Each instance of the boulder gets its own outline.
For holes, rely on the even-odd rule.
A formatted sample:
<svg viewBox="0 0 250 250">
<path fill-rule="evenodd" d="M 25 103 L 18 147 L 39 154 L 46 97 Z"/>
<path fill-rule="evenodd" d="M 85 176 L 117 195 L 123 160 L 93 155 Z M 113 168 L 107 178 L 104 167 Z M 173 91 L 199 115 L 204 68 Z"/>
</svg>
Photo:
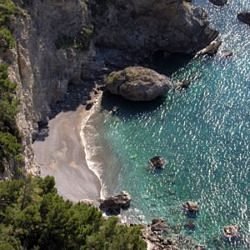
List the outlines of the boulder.
<svg viewBox="0 0 250 250">
<path fill-rule="evenodd" d="M 238 20 L 249 25 L 250 25 L 250 12 L 244 11 L 246 12 L 242 12 L 237 15 Z"/>
<path fill-rule="evenodd" d="M 163 169 L 165 166 L 166 162 L 164 158 L 160 156 L 156 156 L 154 157 L 149 160 L 149 164 L 152 170 L 153 169 Z"/>
<path fill-rule="evenodd" d="M 152 232 L 161 232 L 161 233 L 166 231 L 167 227 L 167 226 L 164 220 L 160 219 L 153 219 L 151 224 L 150 227 Z"/>
<path fill-rule="evenodd" d="M 106 86 L 108 91 L 109 91 L 113 94 L 120 95 L 126 99 L 133 101 L 150 101 L 156 98 L 165 94 L 172 86 L 170 79 L 166 76 L 162 75 L 151 69 L 138 66 L 133 67 L 128 67 L 120 71 L 112 72 L 105 80 Z"/>
<path fill-rule="evenodd" d="M 233 56 L 233 52 L 229 50 L 222 50 L 221 53 L 222 57 L 226 58 L 229 57 Z"/>
<path fill-rule="evenodd" d="M 130 195 L 126 192 L 124 191 L 119 194 L 100 201 L 100 205 L 99 208 L 106 213 L 111 215 L 115 215 L 119 214 L 121 209 L 128 209 L 130 205 L 131 199 Z"/>
<path fill-rule="evenodd" d="M 227 0 L 210 0 L 208 1 L 215 5 L 220 6 L 225 6 L 223 5 L 227 4 Z"/>
<path fill-rule="evenodd" d="M 201 50 L 196 53 L 195 57 L 203 56 L 204 55 L 208 55 L 212 56 L 212 55 L 216 54 L 219 48 L 222 43 L 222 41 L 218 39 L 216 39 L 212 41 L 208 46 Z"/>
<path fill-rule="evenodd" d="M 224 237 L 229 240 L 236 240 L 240 238 L 240 232 L 239 234 L 240 227 L 237 225 L 227 225 L 229 226 L 225 226 L 223 230 Z"/>
<path fill-rule="evenodd" d="M 187 201 L 187 202 L 183 204 L 183 208 L 185 213 L 189 216 L 191 217 L 196 216 L 199 211 L 199 206 L 197 202 L 189 201 Z"/>
</svg>

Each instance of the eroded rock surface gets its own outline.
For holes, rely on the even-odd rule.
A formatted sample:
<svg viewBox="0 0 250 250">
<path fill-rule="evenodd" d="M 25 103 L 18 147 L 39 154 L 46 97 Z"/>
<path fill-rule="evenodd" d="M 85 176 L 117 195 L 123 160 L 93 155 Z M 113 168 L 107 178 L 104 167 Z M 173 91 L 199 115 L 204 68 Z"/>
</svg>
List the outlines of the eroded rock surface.
<svg viewBox="0 0 250 250">
<path fill-rule="evenodd" d="M 181 53 L 192 54 L 205 47 L 218 35 L 218 32 L 211 29 L 207 20 L 207 14 L 202 8 L 194 7 L 189 2 L 181 0 L 132 0 L 128 1 L 122 0 L 114 1 L 99 1 L 92 5 L 97 34 L 96 41 L 98 45 L 125 50 L 135 55 L 144 57 L 149 56 L 158 51 L 163 51 L 166 53 Z"/>
<path fill-rule="evenodd" d="M 170 79 L 166 76 L 159 74 L 155 71 L 147 68 L 137 66 L 135 67 L 128 67 L 123 70 L 111 73 L 105 80 L 107 88 L 112 94 L 120 95 L 126 99 L 133 101 L 150 101 L 156 98 L 165 94 L 172 86 Z"/>
</svg>

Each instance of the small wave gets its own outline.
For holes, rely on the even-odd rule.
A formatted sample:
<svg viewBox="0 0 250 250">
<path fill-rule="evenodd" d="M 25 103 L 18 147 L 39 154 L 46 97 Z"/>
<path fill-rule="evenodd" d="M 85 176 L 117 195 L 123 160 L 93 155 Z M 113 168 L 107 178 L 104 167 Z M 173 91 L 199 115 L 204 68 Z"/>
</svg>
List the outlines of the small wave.
<svg viewBox="0 0 250 250">
<path fill-rule="evenodd" d="M 102 95 L 99 95 L 96 100 L 96 102 L 92 109 L 91 109 L 86 117 L 82 120 L 80 134 L 81 139 L 82 143 L 85 153 L 85 158 L 88 168 L 96 175 L 100 182 L 101 187 L 100 194 L 100 198 L 103 199 L 106 197 L 107 193 L 107 187 L 102 180 L 103 170 L 101 161 L 98 161 L 98 149 L 99 151 L 98 145 L 95 144 L 95 138 L 98 134 L 98 132 L 94 125 L 89 123 L 90 119 L 99 111 L 100 103 L 100 102 Z"/>
</svg>

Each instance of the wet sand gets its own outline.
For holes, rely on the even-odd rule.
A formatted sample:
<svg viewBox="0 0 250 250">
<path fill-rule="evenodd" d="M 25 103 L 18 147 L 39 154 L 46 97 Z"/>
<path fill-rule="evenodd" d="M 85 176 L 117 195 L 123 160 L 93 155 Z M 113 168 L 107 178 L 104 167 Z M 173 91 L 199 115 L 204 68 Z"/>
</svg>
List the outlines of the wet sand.
<svg viewBox="0 0 250 250">
<path fill-rule="evenodd" d="M 45 176 L 49 175 L 55 177 L 56 185 L 59 194 L 63 196 L 63 197 L 72 201 L 78 201 L 84 199 L 97 200 L 100 196 L 101 185 L 99 180 L 95 174 L 88 168 L 85 158 L 84 148 L 81 140 L 80 133 L 84 122 L 87 122 L 89 116 L 91 111 L 86 111 L 84 106 L 80 105 L 76 111 L 63 112 L 58 114 L 55 118 L 49 121 L 49 134 L 44 141 L 35 141 L 33 145 L 36 161 L 41 167 L 41 176 Z"/>
</svg>

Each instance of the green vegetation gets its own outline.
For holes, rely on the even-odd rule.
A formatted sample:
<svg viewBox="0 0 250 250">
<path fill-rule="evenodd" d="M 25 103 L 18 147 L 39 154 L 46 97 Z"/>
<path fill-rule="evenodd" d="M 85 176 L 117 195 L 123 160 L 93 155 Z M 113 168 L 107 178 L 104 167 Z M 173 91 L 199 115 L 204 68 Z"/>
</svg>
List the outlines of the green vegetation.
<svg viewBox="0 0 250 250">
<path fill-rule="evenodd" d="M 15 117 L 17 110 L 17 104 L 18 104 L 16 99 L 15 92 L 16 85 L 8 79 L 8 69 L 7 65 L 1 64 L 0 67 L 0 172 L 4 172 L 4 167 L 12 162 L 16 162 L 21 160 L 21 146 L 17 128 L 16 125 Z"/>
<path fill-rule="evenodd" d="M 86 26 L 88 27 L 83 27 L 81 31 L 75 36 L 71 37 L 73 36 L 62 35 L 56 40 L 55 44 L 57 49 L 62 49 L 73 48 L 82 50 L 86 50 L 89 46 L 90 45 L 90 41 L 94 31 L 92 26 Z"/>
<path fill-rule="evenodd" d="M 112 217 L 108 219 L 103 218 L 101 212 L 97 209 L 91 206 L 79 203 L 75 204 L 65 200 L 57 194 L 53 177 L 47 177 L 43 179 L 36 177 L 28 177 L 25 179 L 0 182 L 0 249 L 8 250 L 15 249 L 66 249 L 87 250 L 91 249 L 96 250 L 137 250 L 146 249 L 146 245 L 141 236 L 141 230 L 139 226 L 127 226 L 119 224 L 116 218 Z"/>
<path fill-rule="evenodd" d="M 10 28 L 10 21 L 12 17 L 16 12 L 16 8 L 14 4 L 11 0 L 0 0 L 0 51 L 6 51 L 6 50 L 14 47 L 15 41 Z"/>
</svg>

